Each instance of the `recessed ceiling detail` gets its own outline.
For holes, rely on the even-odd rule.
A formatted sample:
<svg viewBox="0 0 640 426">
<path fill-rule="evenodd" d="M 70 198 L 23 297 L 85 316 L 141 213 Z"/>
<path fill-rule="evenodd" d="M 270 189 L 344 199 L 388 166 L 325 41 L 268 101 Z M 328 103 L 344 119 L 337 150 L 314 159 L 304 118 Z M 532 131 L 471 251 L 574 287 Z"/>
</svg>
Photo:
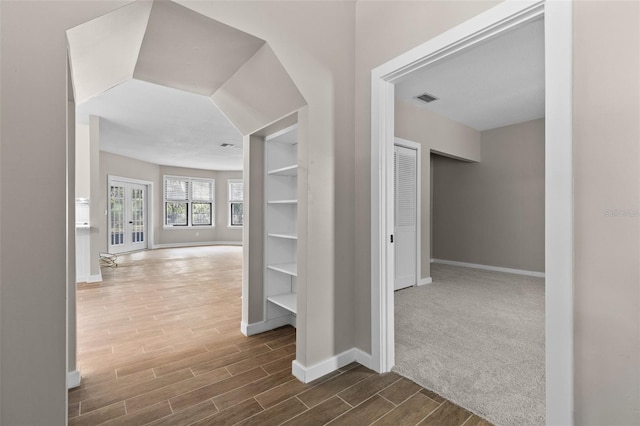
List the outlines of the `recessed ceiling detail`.
<svg viewBox="0 0 640 426">
<path fill-rule="evenodd" d="M 134 78 L 207 96 L 211 95 L 218 89 L 246 62 L 265 44 L 263 40 L 204 16 L 184 7 L 168 1 L 156 1 L 153 6 L 134 72 Z"/>
<path fill-rule="evenodd" d="M 242 166 L 242 151 L 220 147 L 222 141 L 242 147 L 242 135 L 251 134 L 307 105 L 305 100 L 273 51 L 265 41 L 170 1 L 138 1 L 67 31 L 72 80 L 79 120 L 88 120 L 89 114 L 101 117 L 101 149 L 118 154 L 159 164 L 221 170 L 239 170 Z"/>
</svg>

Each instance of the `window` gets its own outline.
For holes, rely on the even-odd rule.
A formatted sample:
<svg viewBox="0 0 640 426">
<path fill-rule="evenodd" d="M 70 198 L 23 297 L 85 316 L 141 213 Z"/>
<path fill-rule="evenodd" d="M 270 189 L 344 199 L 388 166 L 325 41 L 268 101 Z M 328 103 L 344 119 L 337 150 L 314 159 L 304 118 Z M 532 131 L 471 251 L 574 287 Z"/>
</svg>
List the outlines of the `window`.
<svg viewBox="0 0 640 426">
<path fill-rule="evenodd" d="M 228 179 L 228 198 L 229 208 L 228 206 L 229 220 L 228 225 L 231 227 L 239 227 L 243 226 L 243 181 L 238 179 Z"/>
<path fill-rule="evenodd" d="M 164 214 L 165 218 L 164 227 L 171 227 L 213 226 L 214 222 L 214 195 L 215 181 L 210 179 L 170 176 L 164 176 Z"/>
</svg>

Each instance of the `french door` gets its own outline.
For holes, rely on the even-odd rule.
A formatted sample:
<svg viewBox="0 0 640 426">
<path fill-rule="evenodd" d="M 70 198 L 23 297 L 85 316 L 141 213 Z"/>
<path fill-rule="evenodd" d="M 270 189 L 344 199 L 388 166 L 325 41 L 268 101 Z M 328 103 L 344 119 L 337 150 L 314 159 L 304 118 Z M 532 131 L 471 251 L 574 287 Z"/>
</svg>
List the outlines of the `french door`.
<svg viewBox="0 0 640 426">
<path fill-rule="evenodd" d="M 148 248 L 147 219 L 148 215 L 147 186 L 142 184 L 109 179 L 108 239 L 109 253 L 115 254 Z"/>
</svg>

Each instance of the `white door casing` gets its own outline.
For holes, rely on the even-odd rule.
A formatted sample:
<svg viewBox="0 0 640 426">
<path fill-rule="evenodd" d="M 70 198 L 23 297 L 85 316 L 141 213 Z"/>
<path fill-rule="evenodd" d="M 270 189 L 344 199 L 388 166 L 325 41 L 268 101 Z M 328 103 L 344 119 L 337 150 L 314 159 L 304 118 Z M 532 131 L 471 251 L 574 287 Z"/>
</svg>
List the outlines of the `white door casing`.
<svg viewBox="0 0 640 426">
<path fill-rule="evenodd" d="M 418 172 L 417 167 L 417 150 L 395 144 L 394 149 L 394 235 L 395 259 L 395 273 L 394 290 L 416 285 L 418 279 L 416 266 L 418 262 L 417 255 L 418 240 L 417 231 L 417 224 L 418 220 L 417 209 L 418 196 L 417 187 Z"/>
<path fill-rule="evenodd" d="M 371 329 L 372 367 L 379 372 L 390 371 L 394 364 L 394 308 L 393 304 L 394 250 L 389 238 L 394 226 L 393 191 L 394 82 L 413 71 L 436 62 L 514 27 L 544 16 L 545 34 L 545 210 L 545 256 L 546 288 L 545 294 L 546 410 L 546 424 L 573 425 L 573 196 L 572 173 L 572 2 L 565 0 L 506 0 L 498 5 L 372 70 L 371 213 Z"/>
<path fill-rule="evenodd" d="M 116 254 L 150 248 L 149 217 L 149 205 L 150 183 L 126 178 L 109 177 L 107 192 L 108 249 L 109 253 Z"/>
</svg>

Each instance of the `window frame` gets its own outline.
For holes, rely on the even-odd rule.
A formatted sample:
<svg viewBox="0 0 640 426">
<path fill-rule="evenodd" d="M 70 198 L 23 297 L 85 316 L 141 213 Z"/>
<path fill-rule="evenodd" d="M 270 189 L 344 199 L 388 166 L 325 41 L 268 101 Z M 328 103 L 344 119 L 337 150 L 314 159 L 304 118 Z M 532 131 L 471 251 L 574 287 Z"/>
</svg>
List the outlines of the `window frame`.
<svg viewBox="0 0 640 426">
<path fill-rule="evenodd" d="M 244 179 L 228 179 L 227 182 L 227 224 L 228 228 L 237 229 L 242 229 L 244 222 Z M 242 217 L 243 224 L 239 225 L 232 224 L 232 204 L 242 204 L 243 208 L 243 212 Z M 233 184 L 238 184 L 242 184 L 242 199 L 238 199 L 232 198 L 232 192 L 231 188 Z"/>
<path fill-rule="evenodd" d="M 215 192 L 215 179 L 189 176 L 163 175 L 162 197 L 163 223 L 163 229 L 168 230 L 214 228 L 216 215 L 215 214 L 216 205 Z M 186 225 L 181 225 L 167 224 L 167 203 L 185 203 L 187 207 L 186 215 L 187 219 Z M 187 182 L 187 195 L 186 200 L 175 200 L 167 198 L 167 180 L 178 180 Z M 193 224 L 193 215 L 195 211 L 194 204 L 206 204 L 210 202 L 210 224 Z M 211 189 L 210 200 L 199 199 L 195 199 L 193 195 L 193 182 L 206 182 L 210 184 Z"/>
</svg>

